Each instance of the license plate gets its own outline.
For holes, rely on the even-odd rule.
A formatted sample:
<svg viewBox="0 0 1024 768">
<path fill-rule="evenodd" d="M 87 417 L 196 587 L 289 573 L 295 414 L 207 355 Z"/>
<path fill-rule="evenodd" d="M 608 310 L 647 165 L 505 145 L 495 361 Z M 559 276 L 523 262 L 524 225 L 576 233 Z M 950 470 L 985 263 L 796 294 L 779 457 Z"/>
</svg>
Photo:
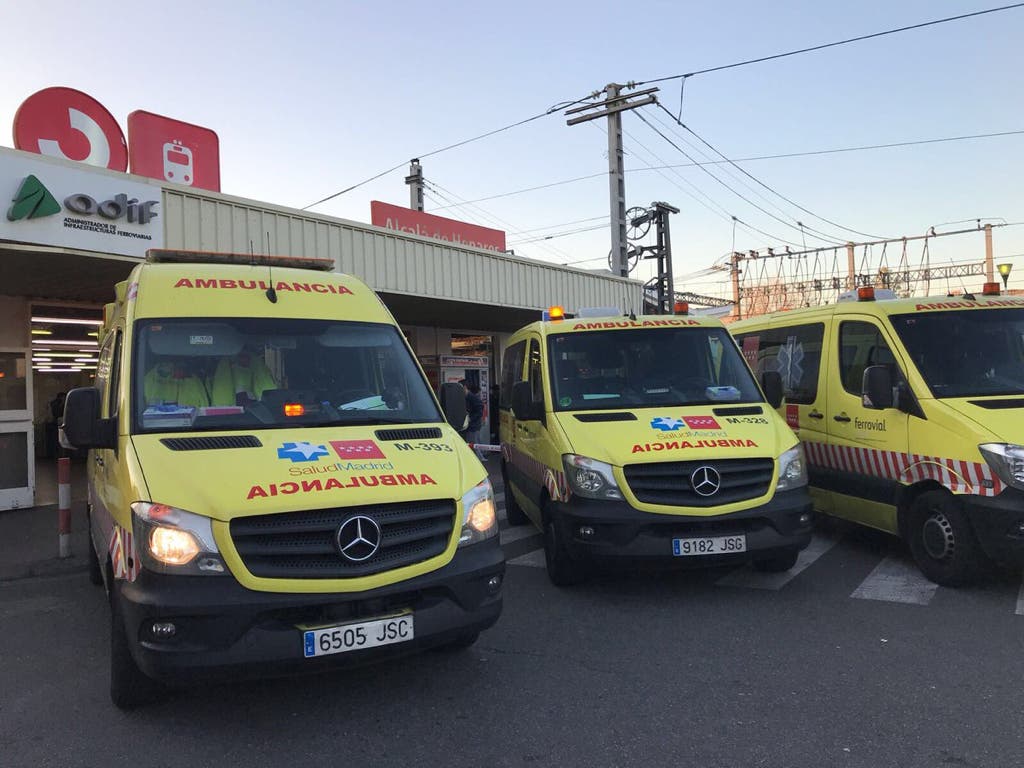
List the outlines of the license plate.
<svg viewBox="0 0 1024 768">
<path fill-rule="evenodd" d="M 309 630 L 303 632 L 304 644 L 304 657 L 310 658 L 404 642 L 414 638 L 414 619 L 412 613 L 402 615 L 356 623 L 351 623 Z"/>
<path fill-rule="evenodd" d="M 734 536 L 708 537 L 673 540 L 673 556 L 697 556 L 727 554 L 745 552 L 747 548 L 745 535 L 732 535 Z"/>
</svg>

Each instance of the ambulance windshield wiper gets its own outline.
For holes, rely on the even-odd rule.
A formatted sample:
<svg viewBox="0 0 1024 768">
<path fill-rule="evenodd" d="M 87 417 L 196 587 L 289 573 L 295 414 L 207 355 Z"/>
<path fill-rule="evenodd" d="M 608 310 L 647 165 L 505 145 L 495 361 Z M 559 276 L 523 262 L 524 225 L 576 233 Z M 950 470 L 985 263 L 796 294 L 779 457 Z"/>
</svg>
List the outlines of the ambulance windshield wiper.
<svg viewBox="0 0 1024 768">
<path fill-rule="evenodd" d="M 385 418 L 378 416 L 370 416 L 368 417 L 344 418 L 339 418 L 317 423 L 316 426 L 336 426 L 359 425 L 396 424 L 405 424 L 420 423 L 424 421 L 423 419 L 407 418 Z"/>
</svg>

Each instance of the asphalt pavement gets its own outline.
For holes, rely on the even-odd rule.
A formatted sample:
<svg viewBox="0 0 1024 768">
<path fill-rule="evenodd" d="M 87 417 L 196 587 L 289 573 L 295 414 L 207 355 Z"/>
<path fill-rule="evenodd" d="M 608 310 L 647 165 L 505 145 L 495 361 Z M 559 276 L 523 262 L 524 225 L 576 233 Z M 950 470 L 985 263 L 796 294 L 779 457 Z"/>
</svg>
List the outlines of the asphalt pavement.
<svg viewBox="0 0 1024 768">
<path fill-rule="evenodd" d="M 520 766 L 1019 766 L 1024 764 L 1024 705 L 1020 693 L 1024 628 L 1020 577 L 1013 574 L 973 590 L 926 589 L 908 575 L 903 550 L 887 536 L 832 525 L 819 533 L 792 577 L 771 579 L 747 569 L 607 574 L 571 590 L 552 587 L 537 561 L 541 537 L 524 528 L 502 530 L 509 565 L 503 617 L 473 648 L 461 652 L 429 653 L 382 665 L 335 674 L 198 687 L 130 713 L 117 711 L 106 696 L 109 617 L 102 593 L 80 572 L 0 583 L 0 766 L 283 766 L 287 765 Z"/>
</svg>

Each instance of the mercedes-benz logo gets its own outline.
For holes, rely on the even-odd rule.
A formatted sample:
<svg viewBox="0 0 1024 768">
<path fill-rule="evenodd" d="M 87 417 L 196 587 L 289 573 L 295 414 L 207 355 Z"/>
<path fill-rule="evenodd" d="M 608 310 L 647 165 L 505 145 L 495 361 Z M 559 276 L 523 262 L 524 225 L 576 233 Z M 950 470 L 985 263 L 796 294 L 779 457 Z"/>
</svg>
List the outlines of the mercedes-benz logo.
<svg viewBox="0 0 1024 768">
<path fill-rule="evenodd" d="M 379 548 L 382 536 L 380 528 L 376 521 L 369 517 L 361 515 L 355 515 L 342 523 L 337 532 L 336 539 L 339 550 L 344 557 L 353 562 L 362 562 L 372 557 Z"/>
<path fill-rule="evenodd" d="M 710 466 L 704 465 L 694 470 L 690 477 L 691 486 L 697 494 L 706 497 L 714 495 L 721 488 L 721 478 L 719 472 Z"/>
</svg>

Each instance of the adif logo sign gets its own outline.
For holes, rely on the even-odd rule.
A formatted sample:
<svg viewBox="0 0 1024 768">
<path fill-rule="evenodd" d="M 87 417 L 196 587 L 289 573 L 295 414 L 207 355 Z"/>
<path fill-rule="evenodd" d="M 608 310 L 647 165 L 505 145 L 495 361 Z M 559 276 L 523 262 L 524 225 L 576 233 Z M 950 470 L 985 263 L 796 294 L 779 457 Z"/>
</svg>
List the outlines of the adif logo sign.
<svg viewBox="0 0 1024 768">
<path fill-rule="evenodd" d="M 0 215 L 0 239 L 139 257 L 144 257 L 146 249 L 163 247 L 163 226 L 160 217 L 161 191 L 154 185 L 107 173 L 55 164 L 51 161 L 29 160 L 26 155 L 0 150 L 0 198 L 10 200 L 3 209 L 7 215 Z"/>
<path fill-rule="evenodd" d="M 130 198 L 125 194 L 119 194 L 110 199 L 99 202 L 86 193 L 76 193 L 64 199 L 64 207 L 71 212 L 81 215 L 97 215 L 110 220 L 125 218 L 131 223 L 146 224 L 158 215 L 154 210 L 159 201 L 153 200 L 142 202 L 135 198 Z M 23 181 L 14 199 L 14 203 L 7 212 L 7 220 L 12 221 L 41 218 L 58 213 L 62 209 L 52 194 L 35 175 L 30 174 Z"/>
</svg>

